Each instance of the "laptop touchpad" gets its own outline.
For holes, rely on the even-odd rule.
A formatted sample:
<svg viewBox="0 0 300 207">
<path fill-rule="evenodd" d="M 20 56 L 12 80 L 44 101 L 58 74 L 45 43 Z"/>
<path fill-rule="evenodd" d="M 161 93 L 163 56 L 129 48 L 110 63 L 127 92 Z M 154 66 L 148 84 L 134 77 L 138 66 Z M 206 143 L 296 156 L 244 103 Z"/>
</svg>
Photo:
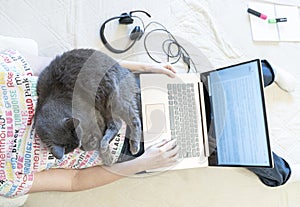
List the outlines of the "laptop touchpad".
<svg viewBox="0 0 300 207">
<path fill-rule="evenodd" d="M 146 119 L 147 129 L 147 133 L 154 134 L 166 133 L 166 121 L 165 108 L 163 103 L 158 103 L 160 104 L 147 104 L 145 105 L 146 109 Z"/>
</svg>

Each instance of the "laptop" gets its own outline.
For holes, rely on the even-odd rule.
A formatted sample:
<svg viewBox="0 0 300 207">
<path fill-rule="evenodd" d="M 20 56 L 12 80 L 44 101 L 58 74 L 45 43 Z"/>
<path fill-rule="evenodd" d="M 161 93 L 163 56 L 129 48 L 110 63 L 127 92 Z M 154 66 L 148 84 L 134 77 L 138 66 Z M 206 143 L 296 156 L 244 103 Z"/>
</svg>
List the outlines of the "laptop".
<svg viewBox="0 0 300 207">
<path fill-rule="evenodd" d="M 163 74 L 140 74 L 142 120 L 144 144 L 145 148 L 164 139 L 176 139 L 180 149 L 179 154 L 179 162 L 167 170 L 201 167 L 216 166 L 241 167 L 273 167 L 273 161 L 269 136 L 268 129 L 264 98 L 262 70 L 260 59 L 253 60 L 222 68 L 203 73 L 187 73 L 177 74 L 177 78 L 171 78 Z M 164 169 L 156 169 L 155 171 L 160 171 Z"/>
</svg>

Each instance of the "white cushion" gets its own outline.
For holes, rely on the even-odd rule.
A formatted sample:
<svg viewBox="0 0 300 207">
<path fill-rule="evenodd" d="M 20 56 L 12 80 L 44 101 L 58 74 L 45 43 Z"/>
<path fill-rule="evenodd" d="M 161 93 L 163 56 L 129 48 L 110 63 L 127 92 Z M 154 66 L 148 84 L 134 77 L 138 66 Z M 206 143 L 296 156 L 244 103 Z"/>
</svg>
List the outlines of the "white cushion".
<svg viewBox="0 0 300 207">
<path fill-rule="evenodd" d="M 28 53 L 34 55 L 38 55 L 38 46 L 37 42 L 31 39 L 25 38 L 21 38 L 4 36 L 0 35 L 0 51 L 3 50 L 11 48 L 15 49 L 21 52 L 22 53 Z"/>
</svg>

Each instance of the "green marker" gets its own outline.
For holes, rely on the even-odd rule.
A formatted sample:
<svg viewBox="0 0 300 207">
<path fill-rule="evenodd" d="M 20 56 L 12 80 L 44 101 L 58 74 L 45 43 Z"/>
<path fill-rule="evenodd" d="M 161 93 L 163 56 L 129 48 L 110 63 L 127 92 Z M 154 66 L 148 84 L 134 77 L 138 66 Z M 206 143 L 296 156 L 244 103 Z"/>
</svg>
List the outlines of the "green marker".
<svg viewBox="0 0 300 207">
<path fill-rule="evenodd" d="M 274 23 L 283 22 L 287 22 L 287 18 L 277 18 L 273 19 L 270 19 L 269 18 L 268 23 Z"/>
</svg>

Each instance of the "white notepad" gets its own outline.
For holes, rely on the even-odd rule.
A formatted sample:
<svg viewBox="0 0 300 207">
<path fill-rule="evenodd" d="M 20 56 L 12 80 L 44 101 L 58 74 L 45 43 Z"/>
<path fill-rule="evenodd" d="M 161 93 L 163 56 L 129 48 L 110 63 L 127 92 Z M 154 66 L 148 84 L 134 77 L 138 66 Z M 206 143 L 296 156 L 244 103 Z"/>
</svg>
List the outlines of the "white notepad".
<svg viewBox="0 0 300 207">
<path fill-rule="evenodd" d="M 254 41 L 300 41 L 300 21 L 299 8 L 296 6 L 292 6 L 275 4 L 256 2 L 249 2 L 248 7 L 268 16 L 267 20 L 264 20 L 253 15 L 249 14 L 251 26 L 252 33 L 252 37 Z M 281 22 L 272 24 L 268 23 L 268 19 L 274 19 L 276 18 L 287 18 L 287 22 Z"/>
</svg>

